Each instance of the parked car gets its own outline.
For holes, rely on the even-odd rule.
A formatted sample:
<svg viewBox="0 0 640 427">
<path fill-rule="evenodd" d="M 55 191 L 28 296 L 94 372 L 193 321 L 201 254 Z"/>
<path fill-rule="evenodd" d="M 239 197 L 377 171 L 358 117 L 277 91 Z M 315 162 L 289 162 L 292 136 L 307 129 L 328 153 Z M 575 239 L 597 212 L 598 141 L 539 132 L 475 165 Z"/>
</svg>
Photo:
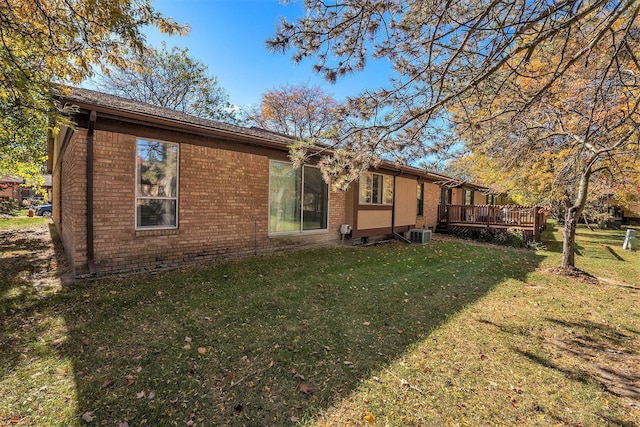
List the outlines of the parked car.
<svg viewBox="0 0 640 427">
<path fill-rule="evenodd" d="M 35 215 L 45 217 L 51 217 L 52 215 L 52 205 L 50 204 L 43 204 L 45 205 L 40 205 L 35 207 Z"/>
</svg>

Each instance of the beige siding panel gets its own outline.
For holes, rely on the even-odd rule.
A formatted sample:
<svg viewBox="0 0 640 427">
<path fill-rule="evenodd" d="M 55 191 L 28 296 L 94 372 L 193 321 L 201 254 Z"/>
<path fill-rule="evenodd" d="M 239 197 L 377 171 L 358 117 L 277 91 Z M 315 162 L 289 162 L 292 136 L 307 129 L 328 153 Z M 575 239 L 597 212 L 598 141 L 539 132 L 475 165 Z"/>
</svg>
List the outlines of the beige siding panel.
<svg viewBox="0 0 640 427">
<path fill-rule="evenodd" d="M 487 203 L 487 197 L 484 193 L 479 191 L 475 191 L 474 194 L 474 205 L 486 205 Z"/>
<path fill-rule="evenodd" d="M 451 204 L 456 205 L 462 205 L 464 202 L 464 196 L 463 189 L 459 188 L 456 188 L 452 189 L 452 200 Z"/>
<path fill-rule="evenodd" d="M 417 181 L 414 179 L 410 179 L 398 177 L 397 176 L 395 186 L 395 226 L 416 225 L 417 196 Z"/>
<path fill-rule="evenodd" d="M 358 229 L 360 230 L 382 228 L 391 227 L 392 213 L 391 209 L 387 211 L 376 210 L 368 211 L 364 211 L 360 210 L 358 213 Z"/>
</svg>

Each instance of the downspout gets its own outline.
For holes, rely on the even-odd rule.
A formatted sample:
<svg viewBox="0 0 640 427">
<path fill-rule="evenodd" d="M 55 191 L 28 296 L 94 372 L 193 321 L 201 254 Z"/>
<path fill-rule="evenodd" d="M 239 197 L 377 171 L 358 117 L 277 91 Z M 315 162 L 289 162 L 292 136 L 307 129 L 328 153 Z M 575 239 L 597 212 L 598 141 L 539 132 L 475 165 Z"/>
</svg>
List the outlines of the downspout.
<svg viewBox="0 0 640 427">
<path fill-rule="evenodd" d="M 94 130 L 97 117 L 96 110 L 91 110 L 89 118 L 87 140 L 86 176 L 86 207 L 87 211 L 86 226 L 87 265 L 91 276 L 95 276 L 96 272 L 94 256 L 94 221 L 93 217 L 94 213 L 93 207 L 94 195 L 93 177 L 94 171 Z"/>
</svg>

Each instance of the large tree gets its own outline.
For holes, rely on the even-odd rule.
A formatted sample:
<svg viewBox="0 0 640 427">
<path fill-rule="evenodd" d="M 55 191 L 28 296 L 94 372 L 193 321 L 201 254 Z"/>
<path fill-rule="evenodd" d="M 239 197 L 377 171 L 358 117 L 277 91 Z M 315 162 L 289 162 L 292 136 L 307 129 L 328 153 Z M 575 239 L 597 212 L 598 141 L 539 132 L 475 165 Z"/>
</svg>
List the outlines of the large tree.
<svg viewBox="0 0 640 427">
<path fill-rule="evenodd" d="M 48 128 L 55 130 L 55 118 L 51 121 L 49 116 L 65 106 L 56 106 L 54 99 L 55 92 L 63 89 L 63 84 L 77 84 L 93 74 L 96 68 L 112 65 L 124 65 L 125 53 L 129 51 L 142 51 L 145 44 L 143 27 L 152 25 L 167 33 L 184 33 L 187 29 L 162 16 L 151 6 L 152 0 L 122 0 L 102 2 L 91 0 L 0 0 L 0 106 L 2 125 L 0 133 L 0 174 L 18 174 L 29 180 L 39 174 L 45 154 L 45 141 Z"/>
<path fill-rule="evenodd" d="M 578 32 L 560 48 L 548 41 L 542 42 L 535 58 L 529 58 L 527 64 L 506 80 L 495 74 L 462 97 L 456 113 L 460 128 L 473 159 L 484 158 L 481 164 L 490 165 L 496 179 L 502 180 L 505 176 L 520 182 L 524 188 L 538 188 L 538 200 L 560 205 L 564 214 L 564 241 L 562 267 L 575 267 L 574 252 L 575 230 L 590 194 L 589 188 L 593 177 L 601 182 L 607 178 L 623 182 L 638 171 L 638 137 L 640 133 L 640 77 L 633 72 L 634 65 L 632 56 L 620 55 L 613 61 L 616 37 L 621 36 L 613 32 L 603 35 L 601 42 L 590 50 L 590 55 L 575 61 L 573 65 L 565 70 L 561 78 L 555 79 L 555 71 L 565 55 L 576 56 L 575 51 L 581 48 L 583 32 Z M 541 86 L 549 86 L 542 92 Z"/>
<path fill-rule="evenodd" d="M 329 94 L 319 86 L 299 85 L 285 85 L 278 88 L 269 90 L 262 95 L 260 104 L 249 109 L 246 114 L 247 121 L 265 129 L 295 137 L 301 140 L 319 140 L 328 139 L 339 123 L 341 105 Z"/>
<path fill-rule="evenodd" d="M 519 154 L 539 155 L 539 166 L 550 156 L 560 156 L 565 166 L 562 178 L 571 178 L 574 190 L 566 198 L 571 218 L 579 214 L 591 175 L 602 167 L 615 168 L 615 160 L 609 155 L 619 150 L 637 151 L 637 92 L 631 92 L 640 73 L 639 1 L 635 0 L 605 1 L 554 0 L 550 1 L 510 0 L 433 1 L 409 2 L 394 0 L 346 0 L 338 2 L 306 0 L 306 14 L 294 23 L 283 21 L 268 46 L 276 51 L 293 50 L 293 60 L 315 57 L 314 69 L 331 81 L 363 68 L 373 58 L 389 60 L 394 68 L 387 87 L 361 94 L 351 100 L 351 111 L 357 111 L 358 120 L 337 138 L 344 148 L 335 156 L 324 161 L 327 176 L 354 179 L 367 164 L 362 157 L 374 158 L 388 152 L 428 153 L 449 148 L 433 139 L 452 117 L 449 111 L 457 107 L 459 117 L 469 118 L 483 113 L 481 127 L 506 129 L 502 134 L 502 148 L 520 147 Z M 575 77 L 590 71 L 586 66 L 597 60 L 598 72 L 578 105 L 580 122 L 571 127 L 557 115 L 547 122 L 549 113 L 540 102 L 547 96 L 558 101 Z M 573 266 L 573 232 L 571 224 L 565 233 L 564 266 Z M 530 126 L 517 121 L 519 117 L 536 116 L 540 125 L 537 136 Z M 531 62 L 546 56 L 549 67 L 533 76 Z M 617 113 L 604 118 L 610 98 L 618 96 Z M 575 143 L 568 153 L 558 149 L 554 142 Z M 501 154 L 497 142 L 487 155 L 492 158 Z M 478 99 L 493 107 L 485 110 L 478 109 Z M 477 139 L 476 150 L 485 147 L 486 140 Z M 629 165 L 637 171 L 637 164 L 632 156 Z M 598 126 L 597 135 L 591 133 L 590 126 Z M 555 138 L 551 135 L 559 129 L 556 125 L 563 127 Z M 522 76 L 528 79 L 524 87 Z"/>
<path fill-rule="evenodd" d="M 104 77 L 100 85 L 102 90 L 127 98 L 180 111 L 189 114 L 205 118 L 230 122 L 236 121 L 228 95 L 215 76 L 208 74 L 208 66 L 188 55 L 188 49 L 173 47 L 169 52 L 164 43 L 160 49 L 153 48 L 145 50 L 140 54 L 131 55 L 130 60 L 125 68 L 116 68 Z M 138 64 L 131 68 L 130 63 Z"/>
</svg>

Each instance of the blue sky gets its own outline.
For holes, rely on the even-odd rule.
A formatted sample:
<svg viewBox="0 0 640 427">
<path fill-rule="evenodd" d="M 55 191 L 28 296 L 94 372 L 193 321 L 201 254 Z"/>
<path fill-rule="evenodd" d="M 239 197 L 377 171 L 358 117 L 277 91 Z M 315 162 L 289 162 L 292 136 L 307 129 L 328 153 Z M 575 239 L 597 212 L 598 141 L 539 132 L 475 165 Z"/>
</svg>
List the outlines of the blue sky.
<svg viewBox="0 0 640 427">
<path fill-rule="evenodd" d="M 155 0 L 154 5 L 158 11 L 180 23 L 188 23 L 192 30 L 184 37 L 166 37 L 153 28 L 147 31 L 148 44 L 159 47 L 164 40 L 169 48 L 174 45 L 189 49 L 190 56 L 207 64 L 210 74 L 217 76 L 221 85 L 229 94 L 231 103 L 238 105 L 257 104 L 265 91 L 287 84 L 305 84 L 318 85 L 340 101 L 351 95 L 356 95 L 364 89 L 377 89 L 387 82 L 388 70 L 383 62 L 371 62 L 363 72 L 342 78 L 332 85 L 313 72 L 310 60 L 294 65 L 289 54 L 274 54 L 266 49 L 265 40 L 275 33 L 275 29 L 281 17 L 287 17 L 290 21 L 303 14 L 302 0 L 294 1 L 287 5 L 282 4 L 277 0 Z"/>
</svg>

